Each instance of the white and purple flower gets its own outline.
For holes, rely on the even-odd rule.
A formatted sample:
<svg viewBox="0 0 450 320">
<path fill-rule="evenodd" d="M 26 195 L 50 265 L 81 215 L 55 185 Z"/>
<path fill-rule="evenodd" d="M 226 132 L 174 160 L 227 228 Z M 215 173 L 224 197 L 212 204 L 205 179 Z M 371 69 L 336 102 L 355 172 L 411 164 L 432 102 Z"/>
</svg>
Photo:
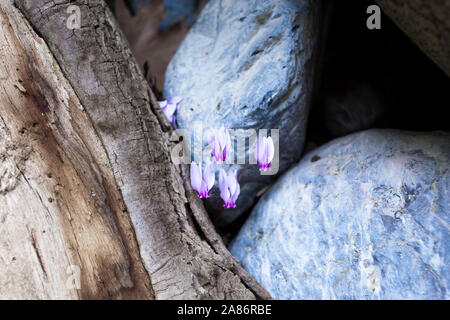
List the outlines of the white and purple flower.
<svg viewBox="0 0 450 320">
<path fill-rule="evenodd" d="M 270 170 L 272 159 L 273 161 L 274 153 L 274 145 L 273 141 L 271 137 L 260 137 L 262 138 L 258 139 L 257 145 L 255 151 L 255 157 L 260 167 L 260 171 L 266 171 Z"/>
<path fill-rule="evenodd" d="M 212 128 L 208 130 L 207 135 L 208 144 L 212 149 L 212 155 L 215 157 L 216 161 L 226 161 L 226 151 L 230 149 L 231 141 L 230 136 L 228 130 L 223 125 L 220 129 L 216 129 Z"/>
<path fill-rule="evenodd" d="M 165 115 L 174 128 L 176 129 L 176 115 L 175 115 L 177 107 L 177 104 L 181 102 L 182 101 L 182 97 L 176 96 L 177 97 L 173 97 L 170 101 L 165 100 L 161 101 L 157 101 L 162 110 Z"/>
<path fill-rule="evenodd" d="M 203 174 L 202 174 L 200 166 L 193 162 L 191 164 L 190 171 L 191 185 L 198 193 L 199 198 L 207 198 L 210 196 L 209 192 L 214 185 L 215 177 L 215 172 L 214 167 L 212 163 L 207 164 L 204 169 Z"/>
<path fill-rule="evenodd" d="M 236 208 L 236 201 L 238 197 L 240 192 L 240 188 L 239 183 L 236 176 L 236 171 L 231 172 L 227 175 L 225 171 L 222 168 L 219 173 L 219 179 L 220 195 L 224 202 L 224 208 Z"/>
</svg>

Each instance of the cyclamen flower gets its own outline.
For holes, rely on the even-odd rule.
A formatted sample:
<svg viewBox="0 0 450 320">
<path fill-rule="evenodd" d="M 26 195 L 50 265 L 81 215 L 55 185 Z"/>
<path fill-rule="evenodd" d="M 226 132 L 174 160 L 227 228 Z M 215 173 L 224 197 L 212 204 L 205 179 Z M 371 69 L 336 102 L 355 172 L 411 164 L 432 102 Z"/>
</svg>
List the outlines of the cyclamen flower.
<svg viewBox="0 0 450 320">
<path fill-rule="evenodd" d="M 206 165 L 202 174 L 200 166 L 193 162 L 191 165 L 190 171 L 191 181 L 191 185 L 198 193 L 199 198 L 207 198 L 210 196 L 209 191 L 214 185 L 215 177 L 215 171 L 212 163 Z"/>
<path fill-rule="evenodd" d="M 176 118 L 175 111 L 176 113 L 177 104 L 182 101 L 182 97 L 176 96 L 177 97 L 173 97 L 170 101 L 165 100 L 161 101 L 157 101 L 162 110 L 165 115 L 174 128 L 176 128 Z"/>
<path fill-rule="evenodd" d="M 228 176 L 222 168 L 219 173 L 219 180 L 220 194 L 225 203 L 224 206 L 226 208 L 236 208 L 236 201 L 239 195 L 240 191 L 240 187 L 238 181 L 236 177 L 236 171 L 231 172 Z"/>
<path fill-rule="evenodd" d="M 255 157 L 258 162 L 260 167 L 260 171 L 266 171 L 270 170 L 271 164 L 272 159 L 273 161 L 274 153 L 274 145 L 273 141 L 271 137 L 263 137 L 258 140 L 255 152 Z"/>
<path fill-rule="evenodd" d="M 215 157 L 216 161 L 226 161 L 226 151 L 230 149 L 231 141 L 230 136 L 228 130 L 223 126 L 219 129 L 215 129 L 211 128 L 207 133 L 207 138 L 209 145 L 212 149 L 212 155 Z"/>
</svg>

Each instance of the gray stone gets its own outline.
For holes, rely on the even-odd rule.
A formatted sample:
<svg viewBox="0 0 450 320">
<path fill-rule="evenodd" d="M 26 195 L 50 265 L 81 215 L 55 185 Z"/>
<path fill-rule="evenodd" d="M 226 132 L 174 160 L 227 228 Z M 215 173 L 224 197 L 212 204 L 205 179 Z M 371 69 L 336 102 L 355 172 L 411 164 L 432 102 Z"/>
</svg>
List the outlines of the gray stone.
<svg viewBox="0 0 450 320">
<path fill-rule="evenodd" d="M 185 27 L 190 25 L 195 21 L 196 17 L 196 13 L 198 0 L 185 0 L 181 1 L 177 0 L 164 0 L 164 15 L 160 25 L 158 29 L 161 31 L 171 27 L 177 23 L 183 21 L 183 26 Z"/>
<path fill-rule="evenodd" d="M 450 299 L 450 293 L 450 133 L 440 132 L 425 133 L 390 130 L 370 130 L 337 139 L 306 155 L 298 165 L 286 173 L 260 200 L 242 229 L 230 246 L 231 252 L 258 281 L 277 299 Z"/>
<path fill-rule="evenodd" d="M 179 128 L 184 128 L 192 132 L 197 128 L 220 127 L 222 124 L 229 128 L 242 129 L 280 129 L 280 173 L 298 160 L 302 150 L 313 81 L 313 62 L 319 30 L 319 9 L 320 1 L 304 0 L 272 0 L 268 1 L 212 0 L 203 8 L 196 22 L 177 51 L 166 71 L 164 93 L 164 97 L 180 96 L 184 98 L 178 109 L 177 122 Z M 224 219 L 230 221 L 252 205 L 258 191 L 274 180 L 274 177 L 260 175 L 256 165 L 252 165 L 241 180 L 241 195 L 238 200 L 236 209 L 225 211 Z M 249 146 L 247 141 L 246 150 L 252 152 L 254 145 Z M 229 169 L 242 169 L 244 165 L 237 165 Z M 206 142 L 199 148 L 205 150 Z M 215 193 L 212 200 L 218 200 Z"/>
</svg>

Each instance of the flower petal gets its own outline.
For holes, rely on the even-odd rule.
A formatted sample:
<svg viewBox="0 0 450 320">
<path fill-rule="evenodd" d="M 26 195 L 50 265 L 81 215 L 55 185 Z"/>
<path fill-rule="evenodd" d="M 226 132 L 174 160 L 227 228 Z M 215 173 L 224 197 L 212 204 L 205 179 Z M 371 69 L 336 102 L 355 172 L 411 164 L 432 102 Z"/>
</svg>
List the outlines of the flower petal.
<svg viewBox="0 0 450 320">
<path fill-rule="evenodd" d="M 267 163 L 269 163 L 273 160 L 274 156 L 274 145 L 273 141 L 271 137 L 268 137 L 267 140 Z"/>
<path fill-rule="evenodd" d="M 205 138 L 208 143 L 211 147 L 212 149 L 215 137 L 215 130 L 214 128 L 210 128 L 206 130 L 205 134 Z"/>
<path fill-rule="evenodd" d="M 222 151 L 222 155 L 221 153 L 222 157 L 222 161 L 226 161 L 226 156 L 227 148 L 225 145 L 225 147 Z"/>
<path fill-rule="evenodd" d="M 219 147 L 221 146 L 223 141 L 222 134 L 222 129 L 218 129 L 220 130 L 215 130 L 215 140 L 219 146 Z"/>
<path fill-rule="evenodd" d="M 265 137 L 260 137 L 262 138 L 259 138 L 256 149 L 256 158 L 259 163 L 263 163 L 263 158 L 265 146 Z"/>
<path fill-rule="evenodd" d="M 208 198 L 209 196 L 209 194 L 206 182 L 202 180 L 200 190 L 200 195 L 204 198 Z"/>
<path fill-rule="evenodd" d="M 219 161 L 220 159 L 220 154 L 221 154 L 220 150 L 220 146 L 217 139 L 214 139 L 212 150 L 212 152 L 216 159 L 216 161 Z"/>
<path fill-rule="evenodd" d="M 176 104 L 174 103 L 169 102 L 167 105 L 167 106 L 164 110 L 164 112 L 167 117 L 171 116 L 175 113 L 176 109 Z"/>
<path fill-rule="evenodd" d="M 225 148 L 227 141 L 227 134 L 228 132 L 226 128 L 222 125 L 222 127 L 218 130 L 217 131 L 217 139 L 218 139 L 221 150 L 222 150 Z"/>
<path fill-rule="evenodd" d="M 200 167 L 194 162 L 192 162 L 191 165 L 190 169 L 191 183 L 192 188 L 198 192 L 201 193 L 202 176 L 201 173 Z"/>
<path fill-rule="evenodd" d="M 268 139 L 267 137 L 264 137 L 264 150 L 262 156 L 263 163 L 266 164 L 270 161 L 268 161 L 268 157 L 269 149 L 268 151 L 269 146 Z"/>
<path fill-rule="evenodd" d="M 231 194 L 234 194 L 236 190 L 236 188 L 237 182 L 236 177 L 234 173 L 230 173 L 227 177 L 226 179 L 227 181 L 228 189 L 229 189 Z"/>
<path fill-rule="evenodd" d="M 208 192 L 213 186 L 215 181 L 215 171 L 213 163 L 210 163 L 205 166 L 205 167 L 203 175 L 203 180 L 205 181 L 207 188 Z"/>
<path fill-rule="evenodd" d="M 222 168 L 219 172 L 219 187 L 221 191 L 227 189 L 228 189 L 227 182 L 227 177 L 225 172 Z"/>
<path fill-rule="evenodd" d="M 177 96 L 173 97 L 170 101 L 170 103 L 177 104 L 183 100 L 184 99 L 180 96 Z"/>
<path fill-rule="evenodd" d="M 164 101 L 158 101 L 159 106 L 162 108 L 166 107 L 167 103 L 167 100 L 162 100 Z"/>
<path fill-rule="evenodd" d="M 227 187 L 226 189 L 222 190 L 221 191 L 220 196 L 221 194 L 221 197 L 225 203 L 226 205 L 228 201 L 229 203 L 229 201 L 231 197 L 230 191 L 229 191 Z"/>
<path fill-rule="evenodd" d="M 220 194 L 221 198 L 225 201 L 225 207 L 231 196 L 231 195 L 228 188 L 227 181 L 227 176 L 224 170 L 222 168 L 219 172 L 219 182 Z"/>
</svg>

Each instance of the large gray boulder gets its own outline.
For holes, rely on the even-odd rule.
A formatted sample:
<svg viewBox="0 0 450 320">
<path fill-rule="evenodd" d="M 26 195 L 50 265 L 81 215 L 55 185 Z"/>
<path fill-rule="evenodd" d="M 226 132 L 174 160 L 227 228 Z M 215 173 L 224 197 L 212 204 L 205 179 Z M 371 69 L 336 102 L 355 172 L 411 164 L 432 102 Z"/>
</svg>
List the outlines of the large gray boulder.
<svg viewBox="0 0 450 320">
<path fill-rule="evenodd" d="M 234 129 L 280 129 L 280 173 L 299 159 L 303 146 L 313 81 L 313 69 L 319 30 L 319 0 L 269 0 L 265 1 L 211 0 L 203 9 L 193 27 L 177 51 L 166 71 L 164 93 L 164 97 L 182 96 L 184 99 L 179 106 L 177 114 L 178 128 L 187 129 L 190 134 L 211 127 L 218 128 L 222 125 Z M 228 223 L 253 204 L 257 192 L 274 180 L 274 176 L 260 176 L 257 165 L 252 165 L 245 173 L 241 181 L 241 195 L 238 200 L 236 209 L 228 209 L 222 217 Z M 219 209 L 222 205 L 220 201 L 216 202 L 218 195 L 213 193 L 213 207 Z M 252 151 L 255 145 L 247 141 L 246 152 Z M 192 145 L 204 151 L 208 148 L 205 140 L 201 146 Z M 242 170 L 243 164 L 225 168 Z"/>
<path fill-rule="evenodd" d="M 298 165 L 286 173 L 262 198 L 230 247 L 231 252 L 258 281 L 277 299 L 450 299 L 450 133 L 438 132 L 429 133 L 407 132 L 392 130 L 369 130 L 335 140 L 306 155 Z"/>
</svg>

